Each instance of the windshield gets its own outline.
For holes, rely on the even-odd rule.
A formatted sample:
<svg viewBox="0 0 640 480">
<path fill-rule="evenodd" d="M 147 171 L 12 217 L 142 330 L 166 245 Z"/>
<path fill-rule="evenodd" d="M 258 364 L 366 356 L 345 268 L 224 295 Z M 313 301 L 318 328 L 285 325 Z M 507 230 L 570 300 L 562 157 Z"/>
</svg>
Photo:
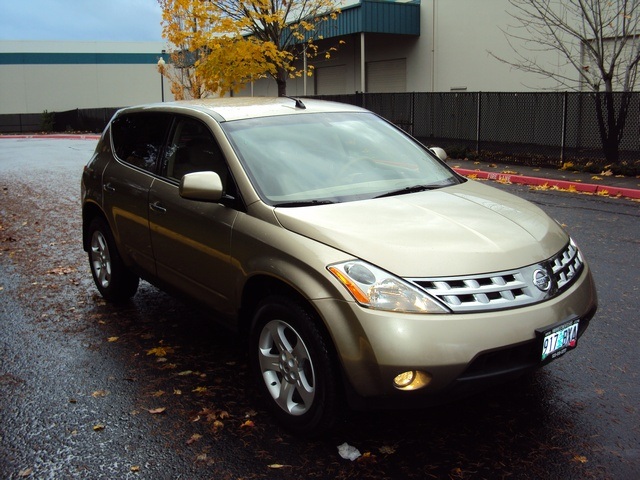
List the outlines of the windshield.
<svg viewBox="0 0 640 480">
<path fill-rule="evenodd" d="M 391 125 L 372 113 L 322 113 L 291 115 L 239 120 L 222 124 L 245 169 L 258 193 L 267 204 L 277 206 L 292 206 L 322 204 L 351 201 L 393 195 L 399 195 L 459 183 L 458 178 L 423 147 Z"/>
</svg>

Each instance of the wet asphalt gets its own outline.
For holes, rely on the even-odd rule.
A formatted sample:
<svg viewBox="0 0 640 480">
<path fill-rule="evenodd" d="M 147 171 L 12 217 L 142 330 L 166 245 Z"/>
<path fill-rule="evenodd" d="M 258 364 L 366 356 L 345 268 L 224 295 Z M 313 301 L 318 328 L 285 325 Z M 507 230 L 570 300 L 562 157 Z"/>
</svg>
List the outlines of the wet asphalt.
<svg viewBox="0 0 640 480">
<path fill-rule="evenodd" d="M 104 302 L 95 289 L 80 241 L 79 176 L 95 145 L 95 140 L 0 140 L 0 478 L 68 479 L 184 479 L 413 478 L 624 479 L 637 477 L 640 467 L 640 353 L 638 347 L 640 296 L 640 203 L 627 200 L 494 184 L 537 203 L 571 232 L 594 270 L 601 308 L 575 350 L 527 378 L 449 405 L 417 411 L 350 412 L 331 434 L 316 440 L 297 439 L 279 428 L 257 402 L 246 368 L 243 339 L 215 325 L 213 314 L 195 309 L 145 283 L 131 303 L 117 307 Z M 347 442 L 363 454 L 354 462 L 339 457 L 337 446 Z"/>
</svg>

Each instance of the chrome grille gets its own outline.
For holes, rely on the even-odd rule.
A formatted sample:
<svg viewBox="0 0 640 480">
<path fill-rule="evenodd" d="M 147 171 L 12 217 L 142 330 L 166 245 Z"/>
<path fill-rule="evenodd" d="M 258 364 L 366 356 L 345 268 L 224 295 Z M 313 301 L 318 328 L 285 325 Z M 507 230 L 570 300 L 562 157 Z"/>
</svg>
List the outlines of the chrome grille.
<svg viewBox="0 0 640 480">
<path fill-rule="evenodd" d="M 522 306 L 539 302 L 555 296 L 574 282 L 579 276 L 584 264 L 581 254 L 572 241 L 564 249 L 546 261 L 514 270 L 477 275 L 429 278 L 413 278 L 408 280 L 439 300 L 454 312 L 464 313 L 468 312 L 498 310 Z M 534 279 L 538 271 L 546 272 L 552 280 L 549 290 L 544 291 L 535 286 Z"/>
<path fill-rule="evenodd" d="M 563 289 L 567 286 L 571 284 L 574 279 L 582 270 L 584 263 L 582 256 L 576 245 L 572 241 L 568 246 L 551 260 L 551 265 L 555 282 L 559 290 Z"/>
</svg>

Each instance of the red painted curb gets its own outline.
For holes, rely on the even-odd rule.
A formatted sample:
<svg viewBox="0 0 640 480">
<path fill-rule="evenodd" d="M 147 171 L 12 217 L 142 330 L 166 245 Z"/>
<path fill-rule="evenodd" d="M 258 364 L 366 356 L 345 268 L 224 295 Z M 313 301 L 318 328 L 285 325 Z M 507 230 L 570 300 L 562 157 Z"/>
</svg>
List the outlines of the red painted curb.
<svg viewBox="0 0 640 480">
<path fill-rule="evenodd" d="M 464 176 L 479 179 L 494 180 L 499 182 L 538 186 L 542 186 L 555 187 L 560 189 L 613 197 L 620 196 L 633 199 L 640 199 L 640 190 L 628 188 L 584 183 L 535 177 L 526 176 L 515 174 L 510 174 L 458 168 L 454 168 L 455 171 Z"/>
<path fill-rule="evenodd" d="M 17 135 L 0 135 L 0 139 L 66 139 L 89 140 L 99 140 L 100 135 L 94 134 L 53 134 L 49 135 L 43 134 L 19 134 Z"/>
</svg>

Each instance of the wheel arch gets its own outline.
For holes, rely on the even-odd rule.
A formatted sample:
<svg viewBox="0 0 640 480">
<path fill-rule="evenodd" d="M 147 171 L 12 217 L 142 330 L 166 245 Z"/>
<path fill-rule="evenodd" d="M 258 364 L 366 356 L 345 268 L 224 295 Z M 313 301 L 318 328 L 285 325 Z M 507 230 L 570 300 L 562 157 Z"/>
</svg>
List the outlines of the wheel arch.
<svg viewBox="0 0 640 480">
<path fill-rule="evenodd" d="M 247 334 L 251 331 L 254 312 L 261 301 L 269 296 L 280 295 L 285 296 L 301 304 L 310 311 L 325 331 L 327 330 L 318 313 L 307 298 L 298 290 L 286 282 L 278 278 L 264 274 L 252 276 L 245 284 L 242 292 L 241 305 L 238 328 L 243 334 Z"/>
<path fill-rule="evenodd" d="M 84 251 L 89 251 L 90 239 L 88 233 L 89 226 L 95 218 L 101 218 L 108 224 L 106 216 L 100 207 L 96 203 L 88 202 L 83 205 L 82 212 L 82 242 Z"/>
</svg>

